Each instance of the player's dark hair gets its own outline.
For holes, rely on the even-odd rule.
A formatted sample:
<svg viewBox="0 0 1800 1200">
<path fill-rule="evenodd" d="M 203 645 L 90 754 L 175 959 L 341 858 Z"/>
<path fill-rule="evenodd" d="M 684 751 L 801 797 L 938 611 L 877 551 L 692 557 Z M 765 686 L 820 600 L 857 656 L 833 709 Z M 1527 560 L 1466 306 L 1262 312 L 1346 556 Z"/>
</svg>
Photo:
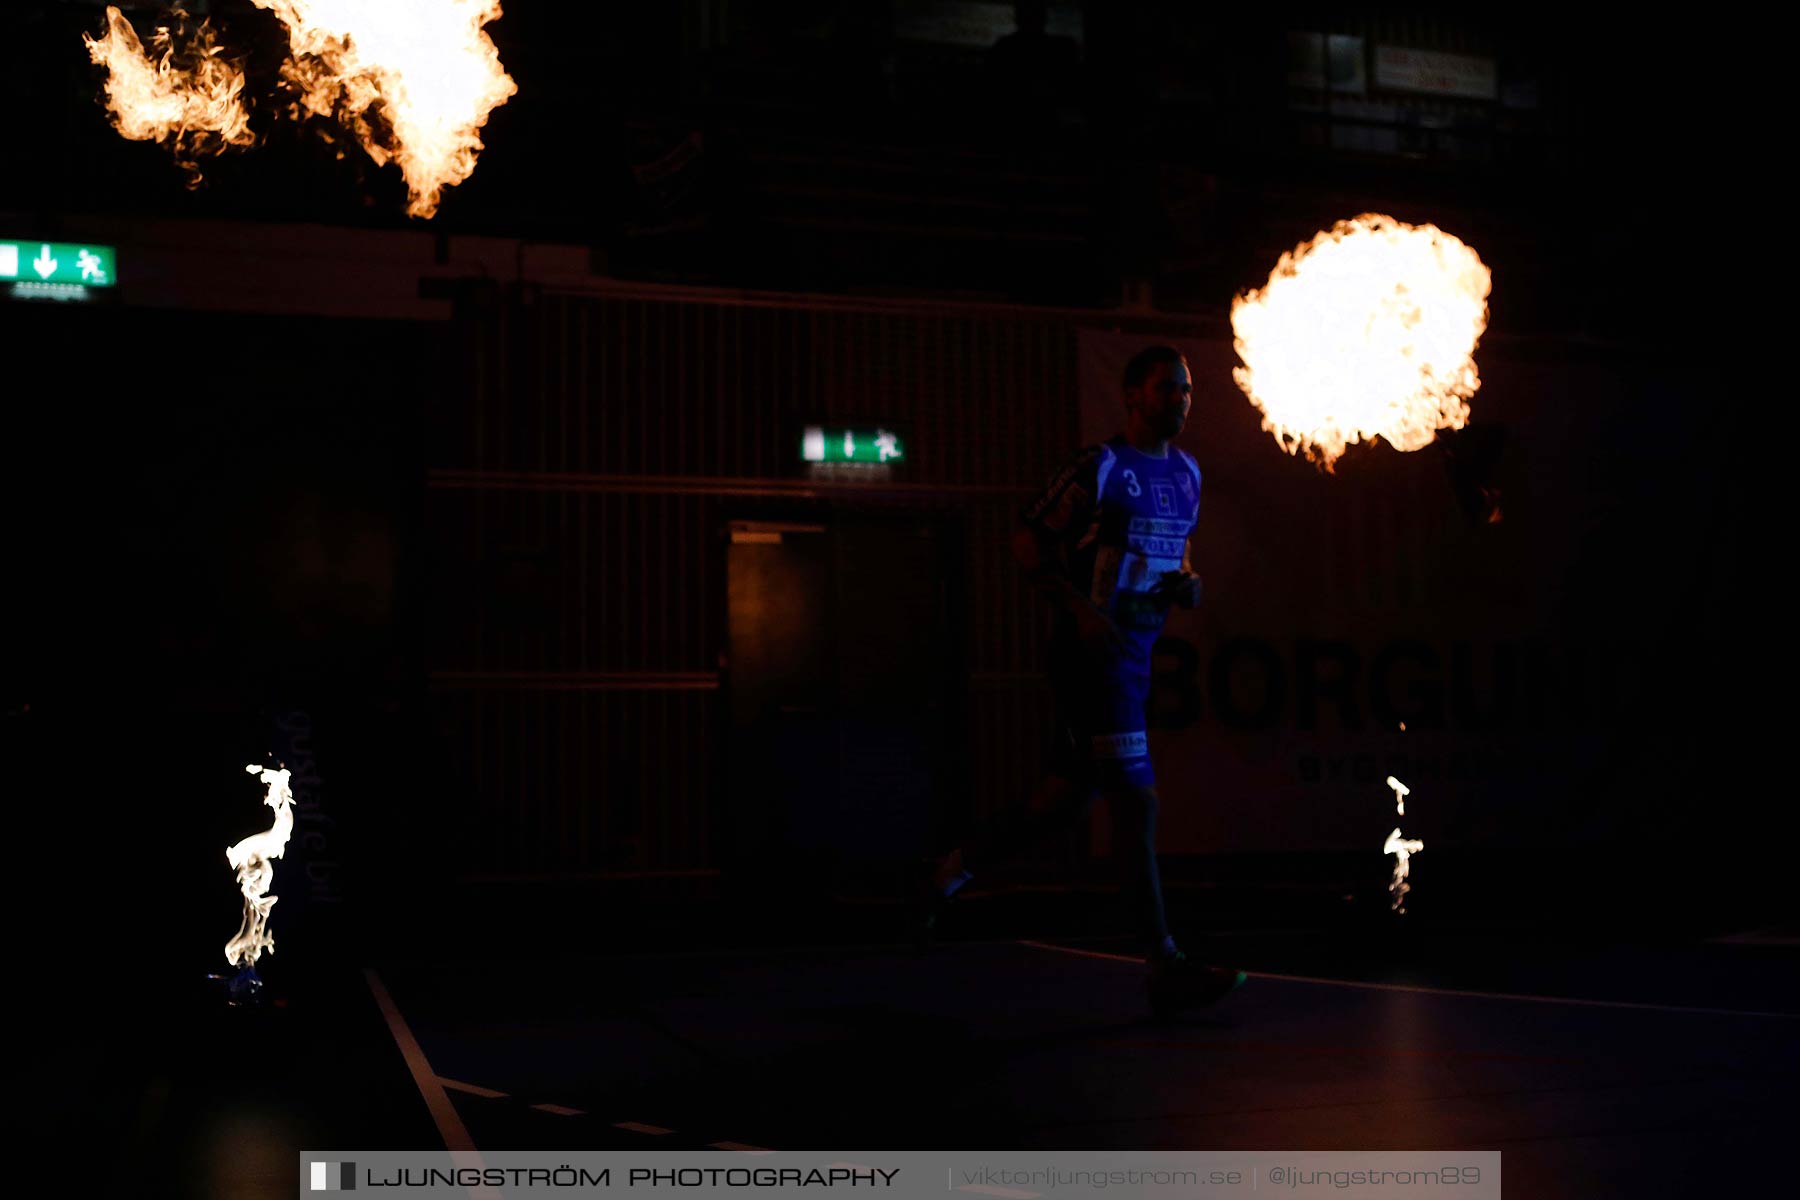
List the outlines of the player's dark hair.
<svg viewBox="0 0 1800 1200">
<path fill-rule="evenodd" d="M 1173 365 L 1185 361 L 1184 356 L 1176 349 L 1167 345 L 1155 345 L 1141 351 L 1131 359 L 1124 369 L 1122 380 L 1123 387 L 1128 390 L 1137 388 L 1145 382 L 1159 364 Z"/>
</svg>

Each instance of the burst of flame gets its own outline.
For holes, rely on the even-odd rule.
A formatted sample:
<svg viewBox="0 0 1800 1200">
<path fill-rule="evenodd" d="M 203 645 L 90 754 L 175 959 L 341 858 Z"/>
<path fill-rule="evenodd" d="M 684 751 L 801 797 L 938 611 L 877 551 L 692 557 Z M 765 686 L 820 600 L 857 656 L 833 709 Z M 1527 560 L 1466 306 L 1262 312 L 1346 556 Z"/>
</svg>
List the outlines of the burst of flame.
<svg viewBox="0 0 1800 1200">
<path fill-rule="evenodd" d="M 1400 451 L 1416 450 L 1432 442 L 1438 429 L 1464 427 L 1479 380 L 1472 356 L 1486 325 L 1491 274 L 1473 249 L 1432 225 L 1412 226 L 1382 214 L 1366 213 L 1342 222 L 1282 256 L 1264 288 L 1239 295 L 1232 306 L 1233 344 L 1244 365 L 1233 370 L 1234 380 L 1263 415 L 1262 427 L 1290 454 L 1301 452 L 1328 471 L 1349 444 L 1380 436 Z"/>
<path fill-rule="evenodd" d="M 500 0 L 252 0 L 275 15 L 286 29 L 292 53 L 282 72 L 299 93 L 294 115 L 332 118 L 348 128 L 377 164 L 398 163 L 409 191 L 408 214 L 427 219 L 437 210 L 442 190 L 470 177 L 483 144 L 479 133 L 491 112 L 517 91 L 484 27 L 501 16 Z"/>
<path fill-rule="evenodd" d="M 1404 897 L 1411 890 L 1408 880 L 1410 855 L 1423 849 L 1425 844 L 1420 840 L 1403 838 L 1400 828 L 1396 826 L 1388 836 L 1384 844 L 1382 853 L 1397 856 L 1390 885 L 1393 911 L 1404 912 Z M 1404 797 L 1410 794 L 1410 788 L 1390 774 L 1385 781 L 1395 794 L 1397 813 L 1404 815 Z"/>
<path fill-rule="evenodd" d="M 1392 910 L 1398 912 L 1404 912 L 1404 897 L 1411 890 L 1408 881 L 1410 855 L 1424 849 L 1424 843 L 1420 840 L 1403 838 L 1398 826 L 1387 836 L 1382 853 L 1397 856 L 1389 891 L 1393 897 Z"/>
<path fill-rule="evenodd" d="M 270 830 L 249 836 L 227 850 L 228 864 L 235 869 L 244 901 L 244 914 L 238 933 L 225 945 L 225 956 L 231 965 L 253 968 L 264 949 L 273 953 L 274 942 L 266 927 L 269 914 L 278 897 L 267 893 L 273 874 L 273 859 L 282 857 L 294 823 L 288 770 L 270 769 L 249 763 L 245 768 L 248 773 L 259 775 L 267 790 L 263 803 L 274 809 L 274 819 Z"/>
<path fill-rule="evenodd" d="M 148 53 L 130 23 L 116 6 L 106 8 L 107 33 L 98 39 L 82 34 L 92 62 L 107 67 L 106 101 L 113 125 L 126 139 L 168 143 L 193 188 L 201 182 L 196 158 L 205 153 L 220 154 L 230 147 L 252 145 L 248 109 L 242 96 L 245 80 L 240 68 L 226 60 L 205 20 L 179 46 L 169 25 L 157 26 Z"/>
</svg>

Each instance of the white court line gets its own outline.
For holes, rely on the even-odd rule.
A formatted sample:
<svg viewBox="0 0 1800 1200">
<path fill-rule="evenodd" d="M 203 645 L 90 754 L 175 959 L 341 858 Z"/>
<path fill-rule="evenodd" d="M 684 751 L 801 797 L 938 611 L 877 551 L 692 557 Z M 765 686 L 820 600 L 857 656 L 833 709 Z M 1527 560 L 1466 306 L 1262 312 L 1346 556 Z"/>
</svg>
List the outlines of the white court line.
<svg viewBox="0 0 1800 1200">
<path fill-rule="evenodd" d="M 671 1129 L 633 1121 L 615 1122 L 613 1127 L 651 1135 L 665 1135 L 673 1133 Z"/>
<path fill-rule="evenodd" d="M 1137 957 L 1088 950 L 1029 940 L 1020 940 L 1017 944 L 1074 955 L 1143 965 L 1144 960 L 1141 956 Z"/>
<path fill-rule="evenodd" d="M 376 971 L 371 968 L 364 968 L 365 977 L 378 1006 L 456 1166 L 484 1169 L 483 1160 L 438 1078 Z M 485 1184 L 467 1189 L 478 1200 L 499 1200 L 499 1193 Z"/>
<path fill-rule="evenodd" d="M 501 1098 L 508 1098 L 508 1093 L 457 1080 L 439 1076 L 437 1082 L 447 1089 L 462 1092 L 490 1099 Z"/>
<path fill-rule="evenodd" d="M 1646 1003 L 1491 992 L 1333 979 L 1262 972 L 1244 972 L 1250 978 L 1440 996 L 1673 1013 L 1800 1020 L 1800 1012 L 1722 1009 L 1706 1007 L 1663 1005 Z M 1022 940 L 1017 944 L 1064 953 L 1142 965 L 1144 958 L 1086 950 L 1029 940 Z"/>
<path fill-rule="evenodd" d="M 585 1115 L 585 1110 L 549 1103 L 537 1103 L 529 1106 L 533 1109 L 560 1116 L 576 1116 Z"/>
</svg>

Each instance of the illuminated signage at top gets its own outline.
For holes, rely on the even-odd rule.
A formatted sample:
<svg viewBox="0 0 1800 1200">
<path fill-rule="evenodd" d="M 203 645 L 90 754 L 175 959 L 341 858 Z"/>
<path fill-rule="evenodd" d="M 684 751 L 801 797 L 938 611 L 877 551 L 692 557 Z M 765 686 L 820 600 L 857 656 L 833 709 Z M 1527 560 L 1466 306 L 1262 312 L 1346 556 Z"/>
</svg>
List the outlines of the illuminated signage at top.
<svg viewBox="0 0 1800 1200">
<path fill-rule="evenodd" d="M 115 287 L 117 280 L 117 255 L 115 247 L 90 243 L 71 244 L 0 238 L 0 284 L 12 284 L 14 291 L 48 292 L 61 290 L 68 285 L 85 289 Z"/>
</svg>

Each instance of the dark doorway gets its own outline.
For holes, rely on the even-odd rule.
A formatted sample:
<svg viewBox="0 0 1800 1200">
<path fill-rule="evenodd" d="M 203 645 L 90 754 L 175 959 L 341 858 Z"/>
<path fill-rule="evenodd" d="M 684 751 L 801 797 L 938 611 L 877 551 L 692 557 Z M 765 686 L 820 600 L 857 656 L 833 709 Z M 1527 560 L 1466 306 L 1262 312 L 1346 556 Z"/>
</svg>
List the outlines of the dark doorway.
<svg viewBox="0 0 1800 1200">
<path fill-rule="evenodd" d="M 817 524 L 734 522 L 728 564 L 729 703 L 732 722 L 732 759 L 724 797 L 742 876 L 776 891 L 782 886 L 878 889 L 926 851 L 948 774 L 960 650 L 952 609 L 956 537 L 941 521 L 856 515 Z"/>
</svg>

